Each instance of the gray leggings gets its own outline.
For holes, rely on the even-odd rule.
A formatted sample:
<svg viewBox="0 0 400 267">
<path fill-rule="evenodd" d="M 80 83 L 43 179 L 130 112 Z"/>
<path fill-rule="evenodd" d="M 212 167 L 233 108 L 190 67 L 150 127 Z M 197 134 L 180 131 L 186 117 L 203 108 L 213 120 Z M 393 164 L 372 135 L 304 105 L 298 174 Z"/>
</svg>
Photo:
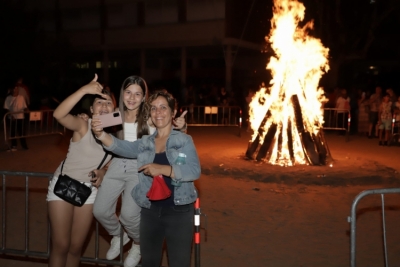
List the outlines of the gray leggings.
<svg viewBox="0 0 400 267">
<path fill-rule="evenodd" d="M 99 188 L 93 207 L 93 213 L 95 217 L 107 231 L 111 235 L 115 236 L 120 234 L 121 228 L 121 224 L 127 233 L 135 242 L 139 242 L 140 237 L 139 233 L 140 219 L 140 213 L 141 209 L 134 201 L 131 195 L 131 191 L 138 183 L 137 161 L 132 159 L 113 158 L 111 163 Z M 121 212 L 119 218 L 116 213 L 116 207 L 118 199 L 122 192 L 122 199 Z"/>
</svg>

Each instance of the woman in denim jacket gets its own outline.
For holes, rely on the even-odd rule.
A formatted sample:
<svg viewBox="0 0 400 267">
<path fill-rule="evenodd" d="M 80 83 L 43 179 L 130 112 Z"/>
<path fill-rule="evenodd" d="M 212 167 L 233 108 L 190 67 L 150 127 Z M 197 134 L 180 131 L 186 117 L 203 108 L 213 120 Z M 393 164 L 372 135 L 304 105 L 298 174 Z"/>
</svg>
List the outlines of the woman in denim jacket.
<svg viewBox="0 0 400 267">
<path fill-rule="evenodd" d="M 156 128 L 156 132 L 149 136 L 144 136 L 139 140 L 132 142 L 117 139 L 103 131 L 100 121 L 94 118 L 92 122 L 92 129 L 96 136 L 103 144 L 106 149 L 118 155 L 129 158 L 137 158 L 139 169 L 139 184 L 133 189 L 132 194 L 137 204 L 142 207 L 140 227 L 142 263 L 142 267 L 159 267 L 161 262 L 163 241 L 166 239 L 170 267 L 189 267 L 193 233 L 194 203 L 198 195 L 193 182 L 200 177 L 201 169 L 195 146 L 191 137 L 179 131 L 173 131 L 172 121 L 176 113 L 176 101 L 168 92 L 160 91 L 153 94 L 148 100 L 151 119 Z M 171 191 L 171 196 L 162 200 L 153 201 L 146 196 L 153 182 L 153 177 L 161 175 L 166 184 Z M 186 164 L 182 165 L 174 164 L 179 154 L 183 152 L 186 156 Z"/>
</svg>

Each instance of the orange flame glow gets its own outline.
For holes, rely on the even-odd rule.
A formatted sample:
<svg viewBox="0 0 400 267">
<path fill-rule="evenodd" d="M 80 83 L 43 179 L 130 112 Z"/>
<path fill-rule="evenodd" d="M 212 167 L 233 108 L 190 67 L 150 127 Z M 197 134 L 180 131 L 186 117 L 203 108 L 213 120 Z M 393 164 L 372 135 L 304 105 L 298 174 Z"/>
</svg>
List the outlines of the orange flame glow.
<svg viewBox="0 0 400 267">
<path fill-rule="evenodd" d="M 297 96 L 302 115 L 304 130 L 315 135 L 321 130 L 323 122 L 323 111 L 322 104 L 324 100 L 323 89 L 318 87 L 319 81 L 324 73 L 328 71 L 328 55 L 329 49 L 324 47 L 320 40 L 308 35 L 308 31 L 313 28 L 313 22 L 307 22 L 304 27 L 299 27 L 299 23 L 304 20 L 305 8 L 303 4 L 295 0 L 274 0 L 274 5 L 271 32 L 266 38 L 274 52 L 267 66 L 273 77 L 268 86 L 261 88 L 252 98 L 249 111 L 251 127 L 254 131 L 252 141 L 259 135 L 260 140 L 264 139 L 267 132 L 271 125 L 276 125 L 276 131 L 268 158 L 269 163 L 287 166 L 298 164 L 307 164 L 306 156 L 302 147 L 299 131 L 295 119 L 295 109 L 292 102 L 292 96 Z M 288 147 L 289 140 L 293 147 L 293 155 L 290 156 Z M 288 132 L 292 134 L 288 139 Z M 278 151 L 278 142 L 280 147 Z"/>
</svg>

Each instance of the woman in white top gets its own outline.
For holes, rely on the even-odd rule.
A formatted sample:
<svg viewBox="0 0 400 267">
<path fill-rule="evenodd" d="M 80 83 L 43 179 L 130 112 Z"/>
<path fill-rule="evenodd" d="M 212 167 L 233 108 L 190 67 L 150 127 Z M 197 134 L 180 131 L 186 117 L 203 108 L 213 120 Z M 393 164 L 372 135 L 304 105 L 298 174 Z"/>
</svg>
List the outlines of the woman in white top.
<svg viewBox="0 0 400 267">
<path fill-rule="evenodd" d="M 102 86 L 97 81 L 97 74 L 94 79 L 88 84 L 82 87 L 63 101 L 55 110 L 53 115 L 60 124 L 73 132 L 66 158 L 60 165 L 54 173 L 54 177 L 50 182 L 47 196 L 48 208 L 51 230 L 51 246 L 49 262 L 49 267 L 78 267 L 80 263 L 81 251 L 92 223 L 93 217 L 92 213 L 94 200 L 97 192 L 97 188 L 100 184 L 105 170 L 95 170 L 100 164 L 105 156 L 105 152 L 100 144 L 94 137 L 89 127 L 91 120 L 87 121 L 75 116 L 69 114 L 73 107 L 87 94 L 93 95 L 93 100 L 90 109 L 93 115 L 99 115 L 113 112 L 114 106 L 108 93 L 102 90 Z M 61 172 L 79 181 L 83 182 L 88 186 L 93 185 L 92 192 L 88 199 L 82 207 L 75 206 L 61 199 L 54 194 L 54 187 Z M 112 158 L 109 156 L 104 161 L 104 165 Z M 96 174 L 92 179 L 92 171 Z"/>
<path fill-rule="evenodd" d="M 139 234 L 140 216 L 140 208 L 134 201 L 131 195 L 131 191 L 138 183 L 138 173 L 137 160 L 118 157 L 114 156 L 104 178 L 101 186 L 99 190 L 94 204 L 93 213 L 95 217 L 107 231 L 112 236 L 111 245 L 106 255 L 107 259 L 111 260 L 117 257 L 120 253 L 120 237 L 121 225 L 124 229 L 123 240 L 123 245 L 127 244 L 131 238 L 133 240 L 132 246 L 127 257 L 124 262 L 124 267 L 133 267 L 137 265 L 141 259 L 140 252 L 140 238 Z M 121 88 L 119 102 L 119 109 L 121 113 L 123 124 L 122 130 L 117 133 L 118 138 L 123 140 L 134 141 L 145 135 L 153 134 L 156 128 L 149 126 L 149 115 L 146 109 L 145 102 L 148 97 L 148 90 L 147 85 L 144 79 L 138 76 L 130 76 L 124 80 Z M 185 125 L 184 113 L 183 116 L 175 119 L 175 125 L 177 129 L 183 129 Z M 119 217 L 117 216 L 116 211 L 117 200 L 121 194 L 122 199 L 121 210 Z"/>
</svg>

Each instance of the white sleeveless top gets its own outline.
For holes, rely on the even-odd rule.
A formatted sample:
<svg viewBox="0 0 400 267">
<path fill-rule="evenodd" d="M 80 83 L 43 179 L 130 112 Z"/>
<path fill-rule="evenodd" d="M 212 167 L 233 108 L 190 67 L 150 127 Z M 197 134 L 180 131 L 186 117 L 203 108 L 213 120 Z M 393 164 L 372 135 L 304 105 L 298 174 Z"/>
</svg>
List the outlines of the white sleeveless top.
<svg viewBox="0 0 400 267">
<path fill-rule="evenodd" d="M 124 140 L 126 140 L 132 142 L 137 140 L 137 122 L 133 123 L 130 123 L 124 122 Z M 149 133 L 150 135 L 154 133 L 156 129 L 153 127 L 149 126 Z"/>
<path fill-rule="evenodd" d="M 63 167 L 62 174 L 65 174 L 79 181 L 84 182 L 90 182 L 91 177 L 87 176 L 91 171 L 97 168 L 104 157 L 105 153 L 101 144 L 99 144 L 93 135 L 91 129 L 90 125 L 91 119 L 88 119 L 88 130 L 86 134 L 77 142 L 72 142 L 72 138 L 71 140 L 65 162 Z M 61 163 L 54 174 L 55 178 L 59 176 L 61 170 L 62 162 Z M 109 154 L 100 168 L 104 166 L 111 159 L 111 155 Z"/>
</svg>

